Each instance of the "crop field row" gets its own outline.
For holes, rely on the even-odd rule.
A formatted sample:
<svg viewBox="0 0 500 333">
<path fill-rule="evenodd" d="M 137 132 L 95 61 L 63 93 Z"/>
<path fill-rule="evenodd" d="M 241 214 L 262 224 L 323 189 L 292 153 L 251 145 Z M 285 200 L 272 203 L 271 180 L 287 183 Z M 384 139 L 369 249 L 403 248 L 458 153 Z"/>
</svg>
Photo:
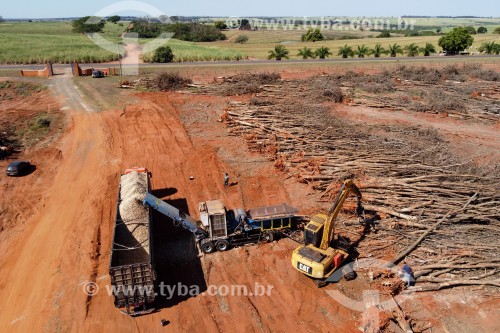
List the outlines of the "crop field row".
<svg viewBox="0 0 500 333">
<path fill-rule="evenodd" d="M 214 44 L 214 43 L 195 43 L 171 39 L 165 44 L 171 48 L 175 56 L 174 62 L 212 61 L 225 61 L 240 60 L 244 58 L 244 52 L 234 49 L 230 47 L 224 48 Z M 152 52 L 145 52 L 143 59 L 145 62 L 149 62 L 152 55 Z M 144 39 L 140 41 L 143 45 L 149 41 Z"/>
<path fill-rule="evenodd" d="M 10 23 L 0 24 L 0 43 L 2 46 L 0 50 L 0 63 L 15 64 L 36 64 L 49 62 L 58 63 L 63 63 L 78 62 L 83 63 L 112 61 L 118 59 L 118 54 L 104 50 L 95 44 L 86 36 L 72 32 L 72 28 L 70 22 L 24 22 L 22 23 Z M 123 26 L 111 24 L 107 24 L 103 34 L 106 39 L 113 42 L 118 42 Z"/>
</svg>

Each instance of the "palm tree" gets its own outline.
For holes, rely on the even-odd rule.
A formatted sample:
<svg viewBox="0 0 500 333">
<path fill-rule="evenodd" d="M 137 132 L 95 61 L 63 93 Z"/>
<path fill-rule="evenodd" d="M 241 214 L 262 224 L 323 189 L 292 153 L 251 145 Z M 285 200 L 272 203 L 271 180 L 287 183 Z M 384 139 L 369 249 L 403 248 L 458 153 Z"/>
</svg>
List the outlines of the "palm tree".
<svg viewBox="0 0 500 333">
<path fill-rule="evenodd" d="M 327 47 L 322 46 L 315 51 L 315 55 L 320 59 L 324 59 L 332 55 L 329 48 Z"/>
<path fill-rule="evenodd" d="M 352 57 L 354 56 L 354 53 L 351 47 L 346 45 L 343 47 L 339 48 L 339 49 L 338 55 L 343 57 L 341 58 L 348 58 L 349 56 Z"/>
<path fill-rule="evenodd" d="M 270 50 L 269 53 L 268 59 L 271 60 L 271 59 L 275 59 L 279 62 L 282 58 L 289 59 L 289 55 L 288 57 L 289 51 L 282 45 L 276 45 L 274 49 L 275 50 Z"/>
<path fill-rule="evenodd" d="M 436 50 L 434 45 L 430 43 L 426 43 L 425 47 L 420 48 L 420 50 L 419 51 L 425 55 L 423 56 L 430 56 L 431 53 L 436 53 Z"/>
<path fill-rule="evenodd" d="M 403 50 L 400 45 L 399 45 L 396 43 L 392 45 L 389 45 L 389 48 L 388 53 L 389 53 L 391 57 L 396 57 L 398 53 L 401 54 L 403 54 Z"/>
<path fill-rule="evenodd" d="M 382 47 L 380 43 L 377 43 L 374 48 L 369 52 L 374 55 L 374 57 L 378 58 L 383 54 L 387 54 L 387 51 Z"/>
<path fill-rule="evenodd" d="M 367 48 L 364 44 L 361 46 L 357 45 L 357 50 L 353 52 L 359 57 L 357 58 L 364 58 L 366 54 L 366 56 L 370 55 L 370 51 L 368 47 Z"/>
<path fill-rule="evenodd" d="M 405 46 L 404 49 L 407 53 L 407 56 L 410 57 L 414 57 L 419 55 L 419 48 L 415 43 L 411 43 L 411 44 Z"/>
<path fill-rule="evenodd" d="M 491 42 L 486 42 L 481 45 L 478 50 L 478 51 L 482 53 L 483 52 L 487 54 L 492 54 L 496 53 L 499 54 L 496 52 L 498 49 L 498 44 L 495 43 L 495 41 Z"/>
<path fill-rule="evenodd" d="M 311 48 L 303 47 L 305 48 L 300 49 L 297 55 L 298 56 L 303 58 L 301 59 L 315 58 L 315 55 Z"/>
</svg>

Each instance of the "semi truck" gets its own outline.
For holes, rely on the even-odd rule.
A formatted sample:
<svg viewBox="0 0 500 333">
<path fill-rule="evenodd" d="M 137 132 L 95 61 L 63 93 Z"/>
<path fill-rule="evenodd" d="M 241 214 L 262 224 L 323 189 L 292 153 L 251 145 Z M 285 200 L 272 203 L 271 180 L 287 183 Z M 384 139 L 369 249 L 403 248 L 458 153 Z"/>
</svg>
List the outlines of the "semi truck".
<svg viewBox="0 0 500 333">
<path fill-rule="evenodd" d="M 286 204 L 256 208 L 247 212 L 241 208 L 228 211 L 221 200 L 206 201 L 199 204 L 200 222 L 190 216 L 181 212 L 176 208 L 148 193 L 143 204 L 171 218 L 174 224 L 193 233 L 199 247 L 204 253 L 211 253 L 217 251 L 225 251 L 231 248 L 251 243 L 257 243 L 261 241 L 272 241 L 281 236 L 284 231 L 297 228 L 297 210 Z"/>
<path fill-rule="evenodd" d="M 156 281 L 152 211 L 156 210 L 172 219 L 174 226 L 183 228 L 192 233 L 199 248 L 204 252 L 225 251 L 230 248 L 261 241 L 271 241 L 297 227 L 296 209 L 286 204 L 258 208 L 247 211 L 241 209 L 227 210 L 220 200 L 207 201 L 199 204 L 200 222 L 151 194 L 150 174 L 146 168 L 133 168 L 125 171 L 120 178 L 109 271 L 115 306 L 123 313 L 132 316 L 147 314 L 155 311 Z"/>
<path fill-rule="evenodd" d="M 152 213 L 150 208 L 142 206 L 142 202 L 138 202 L 139 208 L 133 206 L 134 209 L 138 209 L 140 217 L 133 219 L 123 218 L 121 213 L 128 205 L 134 205 L 135 196 L 144 196 L 150 192 L 150 174 L 146 168 L 134 168 L 127 170 L 121 175 L 118 196 L 109 271 L 114 298 L 114 304 L 123 313 L 132 316 L 136 316 L 153 312 L 155 309 L 153 305 L 155 300 L 155 259 L 153 249 Z M 130 188 L 132 178 L 141 186 Z M 128 192 L 124 191 L 125 186 L 129 187 Z M 148 193 L 139 193 L 143 191 Z"/>
<path fill-rule="evenodd" d="M 203 227 L 208 235 L 199 241 L 199 245 L 203 252 L 208 253 L 216 251 L 226 251 L 231 247 L 235 247 L 251 243 L 257 243 L 262 240 L 268 241 L 272 241 L 282 235 L 283 230 L 294 229 L 297 227 L 296 209 L 286 204 L 251 209 L 247 212 L 243 209 L 226 210 L 223 204 L 220 200 L 213 200 L 199 203 L 200 219 Z"/>
</svg>

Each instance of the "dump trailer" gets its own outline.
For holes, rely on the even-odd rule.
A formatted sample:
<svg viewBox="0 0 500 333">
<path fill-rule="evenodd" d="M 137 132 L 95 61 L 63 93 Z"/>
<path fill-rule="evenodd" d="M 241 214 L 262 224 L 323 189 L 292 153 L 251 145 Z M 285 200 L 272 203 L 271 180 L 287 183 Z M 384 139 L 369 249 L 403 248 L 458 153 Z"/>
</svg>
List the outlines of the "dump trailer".
<svg viewBox="0 0 500 333">
<path fill-rule="evenodd" d="M 142 201 L 150 190 L 150 174 L 146 168 L 134 168 L 127 170 L 121 175 L 116 210 L 116 215 L 109 271 L 114 298 L 114 304 L 122 313 L 134 316 L 150 313 L 154 311 L 156 273 L 154 269 L 155 263 L 153 252 L 152 221 L 152 213 L 150 208 L 142 205 Z"/>
<path fill-rule="evenodd" d="M 257 243 L 262 240 L 271 241 L 281 236 L 283 231 L 297 228 L 296 209 L 286 204 L 251 209 L 247 212 L 243 209 L 227 210 L 220 200 L 213 200 L 200 203 L 199 208 L 201 222 L 207 233 L 206 237 L 199 240 L 200 248 L 206 253 L 210 253 L 216 251 L 225 251 L 230 248 L 252 243 Z"/>
</svg>

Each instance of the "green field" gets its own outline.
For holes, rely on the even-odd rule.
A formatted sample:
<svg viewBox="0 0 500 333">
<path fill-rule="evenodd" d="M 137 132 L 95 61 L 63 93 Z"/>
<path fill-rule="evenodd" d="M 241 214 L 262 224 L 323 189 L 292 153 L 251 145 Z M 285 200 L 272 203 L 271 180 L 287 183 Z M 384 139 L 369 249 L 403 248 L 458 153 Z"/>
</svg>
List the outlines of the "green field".
<svg viewBox="0 0 500 333">
<path fill-rule="evenodd" d="M 234 49 L 231 44 L 229 47 L 221 47 L 214 43 L 195 43 L 172 39 L 165 44 L 171 48 L 175 56 L 174 62 L 212 61 L 225 61 L 240 60 L 244 58 L 244 54 L 242 51 Z M 146 51 L 143 57 L 144 62 L 149 62 L 152 54 Z M 143 44 L 149 41 L 143 39 L 139 42 Z"/>
<path fill-rule="evenodd" d="M 63 63 L 78 62 L 82 63 L 112 61 L 118 59 L 118 55 L 103 49 L 94 44 L 90 39 L 83 35 L 72 32 L 71 22 L 17 22 L 0 24 L 0 43 L 2 46 L 0 49 L 0 63 L 15 64 L 33 64 L 50 62 L 57 63 Z M 108 23 L 102 36 L 111 41 L 118 42 L 120 39 L 121 30 L 125 28 L 117 25 Z"/>
<path fill-rule="evenodd" d="M 389 44 L 399 43 L 402 47 L 412 43 L 423 46 L 428 42 L 433 43 L 439 52 L 437 43 L 440 36 L 375 38 L 380 33 L 376 31 L 362 31 L 349 29 L 347 25 L 339 29 L 328 30 L 322 32 L 328 40 L 314 43 L 302 43 L 300 39 L 305 30 L 284 30 L 279 27 L 275 30 L 242 31 L 236 30 L 224 31 L 229 40 L 206 43 L 196 43 L 173 40 L 168 42 L 174 53 L 176 62 L 233 60 L 246 59 L 266 59 L 269 51 L 277 44 L 283 44 L 290 52 L 290 59 L 298 59 L 297 51 L 305 46 L 314 49 L 324 46 L 330 48 L 335 59 L 339 48 L 346 44 L 355 48 L 363 44 L 370 48 L 380 42 L 386 49 Z M 117 53 L 104 50 L 83 35 L 72 32 L 71 22 L 7 22 L 0 25 L 0 63 L 9 64 L 31 64 L 51 62 L 62 63 L 78 62 L 83 63 L 112 61 L 118 59 Z M 438 26 L 445 32 L 453 26 L 474 25 L 477 29 L 481 24 L 488 28 L 488 34 L 474 35 L 474 43 L 470 52 L 475 51 L 483 42 L 500 41 L 500 35 L 490 33 L 499 25 L 499 19 L 441 19 L 431 18 L 429 19 L 416 19 L 415 29 L 430 29 Z M 121 41 L 120 37 L 128 23 L 120 24 L 107 23 L 102 36 L 110 42 L 117 43 Z M 250 41 L 244 44 L 233 43 L 238 35 L 247 35 Z M 151 54 L 147 52 L 142 56 L 146 62 L 150 59 Z M 391 25 L 397 25 L 397 18 L 390 18 Z M 140 40 L 141 44 L 146 44 L 148 40 Z M 351 20 L 364 18 L 349 18 Z"/>
</svg>

